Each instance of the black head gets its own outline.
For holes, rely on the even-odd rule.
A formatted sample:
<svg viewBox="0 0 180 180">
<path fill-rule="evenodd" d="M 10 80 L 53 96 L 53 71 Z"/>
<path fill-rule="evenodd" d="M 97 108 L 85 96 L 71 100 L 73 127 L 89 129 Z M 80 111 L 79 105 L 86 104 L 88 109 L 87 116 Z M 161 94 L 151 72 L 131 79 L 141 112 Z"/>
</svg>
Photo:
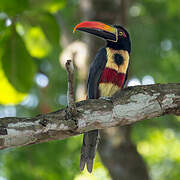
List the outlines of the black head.
<svg viewBox="0 0 180 180">
<path fill-rule="evenodd" d="M 126 29 L 121 26 L 117 25 L 112 26 L 104 24 L 104 23 L 93 21 L 86 21 L 79 24 L 74 28 L 73 32 L 76 30 L 78 30 L 93 34 L 99 37 L 104 39 L 107 43 L 107 47 L 109 47 L 116 50 L 127 50 L 130 54 L 131 48 L 131 44 L 129 34 Z"/>
<path fill-rule="evenodd" d="M 129 34 L 126 29 L 119 25 L 113 25 L 113 28 L 114 26 L 117 30 L 117 41 L 115 41 L 107 40 L 107 47 L 109 47 L 116 50 L 127 50 L 130 54 L 131 50 L 131 43 Z"/>
</svg>

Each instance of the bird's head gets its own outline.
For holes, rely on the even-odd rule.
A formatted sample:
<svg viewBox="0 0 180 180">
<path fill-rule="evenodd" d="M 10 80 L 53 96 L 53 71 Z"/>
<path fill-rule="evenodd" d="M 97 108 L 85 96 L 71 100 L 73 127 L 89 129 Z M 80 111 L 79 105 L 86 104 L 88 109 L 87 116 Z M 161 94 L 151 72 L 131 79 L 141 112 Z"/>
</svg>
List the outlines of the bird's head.
<svg viewBox="0 0 180 180">
<path fill-rule="evenodd" d="M 107 47 L 109 47 L 116 50 L 127 50 L 130 54 L 131 48 L 131 43 L 130 39 L 129 34 L 126 29 L 121 26 L 117 25 L 110 26 L 100 22 L 92 21 L 85 21 L 77 25 L 76 26 L 73 31 L 74 33 L 77 29 L 78 30 L 90 33 L 95 35 L 106 40 L 107 44 Z"/>
</svg>

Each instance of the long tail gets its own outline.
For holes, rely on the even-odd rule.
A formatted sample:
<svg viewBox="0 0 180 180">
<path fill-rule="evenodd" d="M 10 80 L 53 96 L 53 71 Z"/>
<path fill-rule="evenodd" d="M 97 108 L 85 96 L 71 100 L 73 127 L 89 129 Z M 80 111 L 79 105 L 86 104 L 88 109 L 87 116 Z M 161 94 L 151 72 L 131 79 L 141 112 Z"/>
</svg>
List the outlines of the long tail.
<svg viewBox="0 0 180 180">
<path fill-rule="evenodd" d="M 81 171 L 84 169 L 85 165 L 86 164 L 88 172 L 91 173 L 92 171 L 94 158 L 95 158 L 96 151 L 98 143 L 99 135 L 99 131 L 97 130 L 94 130 L 84 133 L 83 142 L 81 149 L 80 167 Z"/>
</svg>

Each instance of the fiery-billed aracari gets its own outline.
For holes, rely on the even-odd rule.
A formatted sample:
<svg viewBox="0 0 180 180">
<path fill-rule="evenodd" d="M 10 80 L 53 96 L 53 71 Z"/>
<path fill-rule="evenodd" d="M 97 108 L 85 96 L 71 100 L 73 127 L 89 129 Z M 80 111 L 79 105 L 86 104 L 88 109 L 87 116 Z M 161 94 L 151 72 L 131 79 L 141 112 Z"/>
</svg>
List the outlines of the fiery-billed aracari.
<svg viewBox="0 0 180 180">
<path fill-rule="evenodd" d="M 100 22 L 90 21 L 86 21 L 77 25 L 74 30 L 78 30 L 93 34 L 106 40 L 106 46 L 98 51 L 90 67 L 87 86 L 88 90 L 88 99 L 96 99 L 102 96 L 108 97 L 113 95 L 117 91 L 123 87 L 127 79 L 129 62 L 129 57 L 131 50 L 131 44 L 129 35 L 127 31 L 123 27 L 118 25 L 110 26 Z M 81 151 L 80 169 L 83 170 L 86 164 L 88 172 L 92 172 L 93 164 L 94 157 L 95 157 L 99 134 L 98 130 L 94 130 L 84 133 L 83 143 Z"/>
</svg>

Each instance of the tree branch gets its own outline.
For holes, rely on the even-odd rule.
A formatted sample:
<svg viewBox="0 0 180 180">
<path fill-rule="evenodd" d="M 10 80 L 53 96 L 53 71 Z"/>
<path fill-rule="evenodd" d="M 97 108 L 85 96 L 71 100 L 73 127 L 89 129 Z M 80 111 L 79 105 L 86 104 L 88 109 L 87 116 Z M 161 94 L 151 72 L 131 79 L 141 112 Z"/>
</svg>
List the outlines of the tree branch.
<svg viewBox="0 0 180 180">
<path fill-rule="evenodd" d="M 75 117 L 71 118 L 67 118 L 67 108 L 63 109 L 47 114 L 39 115 L 33 118 L 28 118 L 6 117 L 0 119 L 0 149 L 3 149 L 11 147 L 23 146 L 33 144 L 50 141 L 51 140 L 58 140 L 70 137 L 90 130 L 97 129 L 102 129 L 114 126 L 123 126 L 127 124 L 131 124 L 141 120 L 148 119 L 168 114 L 180 115 L 180 83 L 176 84 L 157 84 L 153 85 L 129 87 L 122 90 L 115 94 L 112 98 L 108 99 L 91 99 L 84 101 L 76 103 L 78 113 Z"/>
</svg>

